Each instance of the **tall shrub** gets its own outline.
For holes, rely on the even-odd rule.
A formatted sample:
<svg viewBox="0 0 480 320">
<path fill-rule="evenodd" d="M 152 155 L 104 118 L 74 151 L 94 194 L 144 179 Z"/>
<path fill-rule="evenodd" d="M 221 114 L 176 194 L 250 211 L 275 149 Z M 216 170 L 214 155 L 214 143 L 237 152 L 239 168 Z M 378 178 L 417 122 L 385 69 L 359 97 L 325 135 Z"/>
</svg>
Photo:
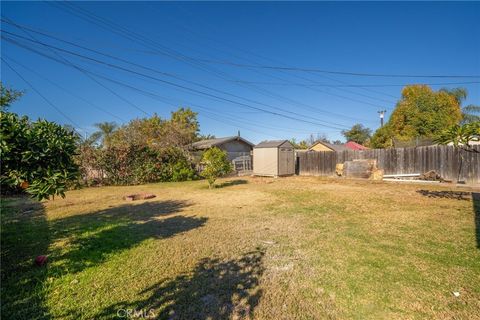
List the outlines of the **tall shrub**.
<svg viewBox="0 0 480 320">
<path fill-rule="evenodd" d="M 16 113 L 0 112 L 1 125 L 0 129 L 1 139 L 0 149 L 2 170 L 0 179 L 2 191 L 18 191 L 23 189 L 38 200 L 48 199 L 52 196 L 59 195 L 63 197 L 69 183 L 77 179 L 79 171 L 73 157 L 76 151 L 78 137 L 74 133 L 55 123 L 44 120 L 32 122 L 26 117 L 19 117 Z"/>
<path fill-rule="evenodd" d="M 131 185 L 164 181 L 179 181 L 192 180 L 196 178 L 196 173 L 192 162 L 184 150 L 177 148 L 155 149 L 146 146 L 130 145 L 123 147 L 116 147 L 102 148 L 89 146 L 80 148 L 81 153 L 78 158 L 84 178 L 84 183 L 89 185 L 92 178 L 97 178 L 91 173 L 101 173 L 102 176 L 99 182 L 103 184 L 120 185 Z"/>
</svg>

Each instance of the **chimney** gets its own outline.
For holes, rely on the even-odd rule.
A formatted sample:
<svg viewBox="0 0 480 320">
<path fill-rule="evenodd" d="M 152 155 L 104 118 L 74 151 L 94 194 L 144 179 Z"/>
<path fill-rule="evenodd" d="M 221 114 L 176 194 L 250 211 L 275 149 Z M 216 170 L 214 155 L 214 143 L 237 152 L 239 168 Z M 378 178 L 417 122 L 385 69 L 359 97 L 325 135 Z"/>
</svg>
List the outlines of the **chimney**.
<svg viewBox="0 0 480 320">
<path fill-rule="evenodd" d="M 238 132 L 237 136 L 240 137 L 240 130 L 238 130 Z"/>
</svg>

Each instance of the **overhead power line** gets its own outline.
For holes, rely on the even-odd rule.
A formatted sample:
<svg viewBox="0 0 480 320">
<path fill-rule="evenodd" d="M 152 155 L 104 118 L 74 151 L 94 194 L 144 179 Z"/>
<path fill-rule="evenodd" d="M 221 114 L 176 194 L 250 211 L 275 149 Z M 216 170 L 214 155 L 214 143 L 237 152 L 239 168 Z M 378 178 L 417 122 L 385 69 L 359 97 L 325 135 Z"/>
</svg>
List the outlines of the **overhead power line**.
<svg viewBox="0 0 480 320">
<path fill-rule="evenodd" d="M 103 84 L 97 80 L 91 77 L 87 74 L 77 68 L 67 59 L 62 56 L 57 52 L 50 46 L 39 41 L 32 35 L 31 35 L 29 31 L 16 24 L 9 19 L 5 20 L 3 17 L 1 22 L 6 22 L 15 25 L 25 33 L 30 39 L 23 37 L 21 38 L 31 41 L 33 41 L 47 48 L 60 59 L 62 60 L 84 74 L 86 76 L 103 88 L 108 91 L 112 94 L 132 107 L 140 111 L 146 115 L 150 114 L 138 106 L 134 103 L 120 95 Z M 7 33 L 12 34 L 12 33 L 5 31 L 3 32 Z M 20 38 L 22 36 L 16 35 Z"/>
<path fill-rule="evenodd" d="M 179 80 L 191 84 L 222 94 L 253 103 L 261 105 L 281 111 L 293 114 L 298 114 L 281 108 L 257 101 L 240 96 L 210 87 L 197 82 L 184 79 L 178 76 L 167 73 L 148 67 L 108 54 L 82 46 L 76 45 L 70 42 L 69 44 L 100 55 L 140 68 Z M 98 63 L 126 71 L 126 69 L 117 65 L 115 65 L 68 50 L 47 44 L 37 40 L 33 40 L 8 31 L 4 31 L 6 34 L 41 45 L 50 49 L 53 49 L 92 61 Z M 349 118 L 349 117 L 331 112 L 315 109 L 316 111 L 344 118 Z M 340 124 L 323 120 L 317 118 L 317 121 L 335 125 L 343 125 Z M 357 119 L 352 119 L 353 120 L 359 120 Z"/>
<path fill-rule="evenodd" d="M 236 114 L 229 116 L 225 115 L 225 113 L 220 113 L 216 112 L 213 109 L 188 102 L 182 102 L 195 109 L 199 109 L 202 111 L 202 115 L 213 120 L 221 122 L 225 120 L 232 122 L 237 122 L 233 125 L 240 128 L 259 133 L 269 135 L 245 126 L 253 126 L 256 128 L 260 128 L 276 130 L 281 130 L 288 132 L 299 134 L 300 133 L 306 134 L 311 132 L 277 126 L 268 126 L 262 123 L 240 117 Z M 122 86 L 140 93 L 157 101 L 160 101 L 169 104 L 179 104 L 178 101 L 174 101 L 173 99 L 164 97 L 152 92 L 147 91 L 112 79 L 86 70 L 81 70 L 91 74 L 92 75 Z M 53 85 L 63 90 L 77 98 L 82 100 L 94 106 L 94 104 L 87 100 L 79 96 L 74 94 L 61 86 L 14 59 L 8 57 L 8 59 L 41 78 L 49 82 Z M 212 116 L 208 116 L 204 115 L 205 112 Z M 119 120 L 125 122 L 125 120 L 119 118 Z M 107 111 L 102 109 L 102 111 Z"/>
<path fill-rule="evenodd" d="M 226 72 L 217 70 L 206 64 L 200 59 L 194 58 L 177 51 L 155 41 L 150 39 L 143 34 L 139 34 L 98 15 L 72 3 L 66 3 L 64 2 L 60 8 L 95 25 L 133 41 L 154 49 L 155 53 L 177 60 L 214 75 L 225 81 L 229 81 L 234 82 L 235 78 L 230 76 Z M 243 87 L 254 91 L 266 96 L 272 97 L 281 101 L 286 101 L 312 109 L 318 108 L 294 100 L 272 92 L 252 84 L 241 83 L 237 82 L 237 84 Z M 385 99 L 380 103 L 375 104 L 370 102 L 348 97 L 337 93 L 334 93 L 307 86 L 304 87 L 308 89 L 339 98 L 371 106 L 376 109 L 379 104 L 385 104 Z M 378 100 L 380 99 L 369 96 L 344 89 L 342 90 L 358 95 L 364 96 L 370 99 Z M 339 79 L 335 81 L 341 82 Z"/>
<path fill-rule="evenodd" d="M 225 81 L 232 82 L 235 78 L 222 71 L 217 70 L 213 68 L 199 59 L 193 58 L 168 47 L 163 44 L 150 39 L 144 35 L 137 33 L 100 16 L 70 2 L 54 3 L 49 3 L 69 13 L 93 24 L 132 41 L 155 50 L 155 53 L 187 64 L 205 72 L 212 74 Z M 293 100 L 271 92 L 263 88 L 249 84 L 237 83 L 238 85 L 266 96 L 274 98 L 281 101 L 286 101 L 297 104 L 297 107 L 302 106 L 306 107 L 310 109 L 319 110 L 317 107 L 313 107 L 304 103 Z M 377 108 L 379 104 L 374 104 L 369 102 L 351 98 L 329 92 L 307 87 L 307 88 L 340 98 L 371 106 Z M 329 111 L 322 110 L 324 113 Z M 372 99 L 376 98 L 368 97 Z"/>
<path fill-rule="evenodd" d="M 81 129 L 82 129 L 80 125 L 73 120 L 47 98 L 39 91 L 35 88 L 31 82 L 30 82 L 24 77 L 12 66 L 2 57 L 1 56 L 1 60 L 20 78 L 34 91 L 48 104 L 53 108 L 67 120 L 75 127 L 75 126 Z M 75 128 L 74 129 L 76 132 Z"/>
<path fill-rule="evenodd" d="M 219 96 L 181 85 L 146 74 L 108 63 L 92 58 L 87 57 L 70 51 L 59 48 L 55 49 L 84 58 L 88 60 L 92 60 L 107 66 L 140 76 L 166 84 L 186 91 L 195 93 L 226 102 L 256 110 L 289 119 L 318 126 L 328 127 L 329 128 L 342 130 L 347 127 L 339 127 L 303 119 L 297 117 L 291 116 L 261 108 Z M 14 40 L 2 35 L 3 39 L 31 51 L 49 58 L 58 62 L 59 60 L 45 54 L 39 53 L 37 50 L 23 46 Z M 291 113 L 298 116 L 302 116 L 297 113 L 279 108 L 283 112 Z M 32 41 L 34 40 L 26 39 Z"/>
<path fill-rule="evenodd" d="M 214 47 L 210 46 L 216 52 L 222 52 L 234 57 L 234 58 L 246 61 L 249 63 L 260 64 L 249 58 L 247 58 L 238 54 L 240 51 L 248 55 L 265 60 L 273 64 L 279 63 L 285 66 L 284 63 L 276 61 L 271 58 L 265 57 L 257 53 L 249 51 L 244 48 L 235 46 L 230 43 L 228 44 L 222 41 L 210 37 L 193 30 L 180 23 L 179 25 L 176 19 L 171 19 L 171 23 L 177 24 L 175 26 L 187 32 L 183 36 L 194 35 L 188 39 L 194 42 L 199 42 L 199 38 L 206 39 L 211 42 L 214 42 L 218 45 Z M 395 102 L 388 101 L 383 99 L 345 89 L 342 87 L 333 87 L 336 89 L 347 92 L 351 94 L 362 96 L 371 99 L 386 102 L 389 104 L 395 104 Z M 268 73 L 262 72 L 262 70 L 256 69 L 249 69 L 249 71 L 272 78 L 292 83 L 291 79 L 287 79 Z M 359 87 L 360 90 L 367 91 L 376 94 L 387 96 L 396 99 L 397 97 L 387 93 L 361 87 Z M 301 86 L 303 87 L 318 92 L 329 95 L 334 95 L 330 93 L 330 92 L 318 89 L 318 87 L 312 87 L 306 84 Z M 319 83 L 316 80 L 303 77 L 297 74 L 287 73 L 285 70 L 284 73 L 306 80 L 313 84 Z M 319 76 L 339 83 L 348 84 L 340 80 L 334 78 L 330 78 L 324 75 Z M 351 100 L 343 95 L 337 95 L 334 96 L 344 99 Z M 155 54 L 155 52 L 149 51 L 141 51 L 142 53 Z M 352 100 L 364 104 L 369 104 L 364 101 L 356 100 Z M 149 6 L 153 10 L 157 10 L 157 6 Z M 253 82 L 243 82 L 243 84 L 256 84 Z M 226 50 L 219 47 L 218 44 L 222 45 Z M 202 43 L 202 48 L 206 46 Z M 183 47 L 186 45 L 179 44 Z"/>
<path fill-rule="evenodd" d="M 434 83 L 426 82 L 421 82 L 389 84 L 338 84 L 316 83 L 297 83 L 273 82 L 251 81 L 247 81 L 239 80 L 238 82 L 264 85 L 285 86 L 296 86 L 327 87 L 331 87 L 335 88 L 340 87 L 351 87 L 355 88 L 372 87 L 403 87 L 409 85 L 416 85 L 414 84 L 423 85 L 429 85 L 433 86 L 440 85 L 461 85 L 476 84 L 480 84 L 480 81 L 454 82 L 438 82 Z"/>
<path fill-rule="evenodd" d="M 310 117 L 306 118 L 317 120 L 318 122 L 297 118 L 297 116 L 306 117 L 300 114 L 287 110 L 245 98 L 236 96 L 228 93 L 222 92 L 222 93 L 244 99 L 260 105 L 264 105 L 282 112 L 295 115 L 296 117 L 289 116 L 278 112 L 275 112 L 261 108 L 252 106 L 248 104 L 240 102 L 189 87 L 143 73 L 94 58 L 83 55 L 38 41 L 15 35 L 28 41 L 40 44 L 47 47 L 75 56 L 101 64 L 106 66 L 149 79 L 190 92 L 193 92 L 201 95 L 220 100 L 256 110 L 262 111 L 268 113 L 293 120 L 294 120 L 335 129 L 343 129 L 336 126 L 328 125 L 330 122 Z M 1 37 L 10 42 L 37 53 L 38 55 L 39 52 L 20 43 L 3 35 Z M 319 122 L 323 122 L 328 124 L 323 124 Z M 337 123 L 332 125 L 338 125 Z"/>
<path fill-rule="evenodd" d="M 4 56 L 4 57 L 28 71 L 34 74 L 38 77 L 48 82 L 54 86 L 74 97 L 88 104 L 94 108 L 107 114 L 113 117 L 122 122 L 128 122 L 124 119 L 123 119 L 107 110 L 101 107 L 79 95 L 76 94 L 48 78 L 23 64 L 16 60 L 10 57 L 6 56 Z"/>
<path fill-rule="evenodd" d="M 270 65 L 262 65 L 248 64 L 238 63 L 230 61 L 218 60 L 201 59 L 202 62 L 236 66 L 234 67 L 248 68 L 267 69 L 289 71 L 312 72 L 341 75 L 355 76 L 368 77 L 379 77 L 402 78 L 480 78 L 480 75 L 432 75 L 410 74 L 385 74 L 369 73 L 351 72 L 335 71 L 313 68 L 287 67 L 278 66 Z"/>
</svg>

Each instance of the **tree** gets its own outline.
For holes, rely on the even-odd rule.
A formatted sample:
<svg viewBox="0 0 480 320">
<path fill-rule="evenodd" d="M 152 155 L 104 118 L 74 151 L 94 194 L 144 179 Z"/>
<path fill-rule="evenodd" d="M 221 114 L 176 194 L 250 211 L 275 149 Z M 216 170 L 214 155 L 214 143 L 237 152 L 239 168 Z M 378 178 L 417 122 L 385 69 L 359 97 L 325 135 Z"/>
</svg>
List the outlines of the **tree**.
<svg viewBox="0 0 480 320">
<path fill-rule="evenodd" d="M 147 118 L 133 119 L 129 123 L 122 126 L 115 130 L 111 137 L 110 146 L 117 147 L 121 147 L 125 145 L 129 145 L 146 146 L 154 148 L 160 148 L 163 144 L 163 137 L 165 133 L 164 125 L 165 121 L 155 114 L 151 117 Z"/>
<path fill-rule="evenodd" d="M 295 149 L 300 149 L 300 150 L 304 149 L 308 149 L 309 145 L 308 144 L 305 140 L 303 140 L 297 143 L 296 139 L 295 138 L 291 138 L 293 139 L 290 139 L 290 143 L 293 145 Z"/>
<path fill-rule="evenodd" d="M 330 142 L 326 134 L 322 133 L 317 133 L 317 135 L 311 134 L 310 135 L 307 141 L 304 142 L 309 146 L 313 145 L 318 142 L 320 141 L 323 142 L 330 143 Z"/>
<path fill-rule="evenodd" d="M 94 124 L 95 127 L 100 130 L 94 133 L 93 137 L 99 137 L 96 139 L 102 139 L 102 144 L 105 148 L 106 147 L 110 146 L 111 142 L 111 139 L 114 132 L 117 128 L 118 127 L 116 123 L 114 122 L 101 122 L 103 123 L 98 123 Z"/>
<path fill-rule="evenodd" d="M 204 152 L 202 156 L 202 163 L 204 166 L 204 168 L 200 175 L 208 180 L 209 188 L 213 188 L 215 182 L 218 177 L 225 175 L 232 171 L 232 167 L 230 161 L 228 160 L 227 153 L 216 147 L 213 147 Z"/>
<path fill-rule="evenodd" d="M 386 125 L 376 130 L 375 134 L 372 137 L 370 141 L 370 146 L 373 148 L 388 148 L 393 147 L 393 135 L 389 126 L 387 125 Z"/>
<path fill-rule="evenodd" d="M 5 111 L 9 108 L 11 104 L 20 98 L 24 93 L 25 92 L 5 87 L 0 81 L 0 111 Z"/>
<path fill-rule="evenodd" d="M 68 128 L 45 120 L 40 120 L 32 122 L 25 116 L 20 118 L 17 114 L 5 111 L 12 103 L 21 97 L 23 93 L 13 89 L 5 88 L 0 82 L 1 90 L 0 135 L 0 155 L 2 162 L 2 168 L 0 176 L 1 192 L 24 190 L 38 200 L 48 199 L 52 196 L 59 195 L 63 197 L 69 183 L 77 179 L 79 172 L 78 167 L 74 160 L 77 144 L 79 137 L 72 127 Z"/>
<path fill-rule="evenodd" d="M 64 196 L 69 183 L 77 179 L 79 171 L 73 157 L 76 151 L 78 137 L 63 127 L 55 123 L 44 120 L 39 120 L 31 123 L 27 117 L 19 117 L 16 113 L 1 112 L 1 142 L 0 149 L 2 161 L 2 172 L 0 178 L 2 191 L 16 191 L 23 189 L 38 200 L 47 199 L 56 195 Z"/>
<path fill-rule="evenodd" d="M 425 85 L 413 85 L 404 87 L 402 91 L 402 96 L 391 115 L 389 120 L 385 126 L 377 130 L 372 138 L 371 146 L 379 148 L 392 146 L 392 140 L 407 141 L 411 141 L 417 138 L 422 138 L 435 139 L 444 129 L 459 123 L 462 118 L 461 108 L 457 97 L 444 91 L 434 91 L 429 87 Z"/>
<path fill-rule="evenodd" d="M 128 123 L 119 127 L 112 131 L 110 123 L 106 124 L 107 129 L 99 132 L 111 132 L 110 136 L 105 133 L 103 147 L 98 153 L 94 145 L 89 138 L 82 143 L 82 155 L 78 157 L 86 183 L 90 180 L 103 180 L 102 183 L 117 184 L 125 185 L 159 181 L 176 181 L 191 180 L 197 177 L 192 157 L 188 152 L 188 147 L 197 137 L 199 126 L 196 113 L 187 108 L 181 108 L 171 113 L 171 119 L 162 119 L 157 113 L 150 117 L 133 119 Z M 103 178 L 97 179 L 90 174 L 93 170 L 104 172 Z"/>
<path fill-rule="evenodd" d="M 340 133 L 345 137 L 347 141 L 352 141 L 363 145 L 364 144 L 371 138 L 371 129 L 365 127 L 361 124 L 354 124 L 350 130 L 344 130 Z"/>
<path fill-rule="evenodd" d="M 466 124 L 470 123 L 479 122 L 480 120 L 480 106 L 470 104 L 462 108 L 462 119 L 461 124 Z"/>
<path fill-rule="evenodd" d="M 480 121 L 480 106 L 471 104 L 466 106 L 462 107 L 462 117 L 461 124 L 465 124 Z M 464 88 L 455 88 L 451 89 L 447 88 L 443 88 L 439 91 L 452 95 L 457 101 L 460 106 L 461 106 L 463 102 L 468 96 L 468 91 Z"/>
<path fill-rule="evenodd" d="M 468 94 L 468 91 L 464 88 L 451 88 L 453 89 L 447 88 L 442 88 L 439 91 L 439 92 L 443 92 L 448 94 L 454 97 L 456 101 L 457 101 L 459 105 L 465 100 Z"/>
<path fill-rule="evenodd" d="M 217 138 L 215 137 L 217 136 L 210 134 L 199 134 L 195 139 L 195 141 L 208 140 Z"/>
<path fill-rule="evenodd" d="M 163 142 L 169 146 L 176 146 L 183 147 L 187 146 L 196 141 L 197 136 L 199 131 L 199 124 L 197 118 L 197 113 L 193 112 L 190 108 L 183 108 L 183 107 L 173 112 L 172 111 L 170 120 L 165 122 L 164 129 Z"/>
<path fill-rule="evenodd" d="M 96 145 L 98 140 L 100 140 L 102 133 L 98 131 L 93 133 L 88 136 L 82 137 L 80 137 L 80 144 L 86 146 L 92 146 Z"/>
<path fill-rule="evenodd" d="M 145 146 L 157 149 L 172 148 L 170 147 L 181 148 L 185 148 L 198 139 L 199 124 L 197 118 L 197 114 L 188 108 L 179 108 L 178 110 L 171 113 L 171 119 L 163 119 L 156 114 L 151 117 L 131 120 L 129 123 L 119 128 L 112 134 L 111 141 L 111 146 L 122 146 L 126 144 Z"/>
<path fill-rule="evenodd" d="M 479 152 L 471 146 L 471 141 L 480 141 L 480 122 L 474 122 L 461 125 L 455 125 L 447 129 L 440 134 L 434 141 L 440 144 L 448 144 L 450 143 L 457 147 L 459 147 L 469 152 Z"/>
</svg>

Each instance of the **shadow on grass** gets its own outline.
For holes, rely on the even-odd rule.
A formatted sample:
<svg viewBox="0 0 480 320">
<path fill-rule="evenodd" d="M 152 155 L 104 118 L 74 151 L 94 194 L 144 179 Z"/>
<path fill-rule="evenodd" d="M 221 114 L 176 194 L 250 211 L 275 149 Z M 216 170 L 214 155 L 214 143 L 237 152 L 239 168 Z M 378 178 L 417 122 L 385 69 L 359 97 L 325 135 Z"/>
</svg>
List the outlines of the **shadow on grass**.
<svg viewBox="0 0 480 320">
<path fill-rule="evenodd" d="M 68 236 L 69 246 L 67 252 L 53 252 L 53 258 L 61 262 L 56 272 L 79 272 L 86 268 L 94 266 L 104 262 L 109 256 L 134 247 L 146 239 L 164 239 L 203 226 L 208 218 L 176 215 L 168 218 L 168 215 L 179 213 L 188 203 L 181 201 L 158 201 L 156 202 L 148 202 L 136 205 L 128 204 L 88 214 L 69 217 L 52 222 L 52 229 L 56 230 L 56 238 Z"/>
<path fill-rule="evenodd" d="M 480 249 L 480 193 L 478 193 L 472 192 L 472 200 L 473 208 L 475 219 L 476 234 L 477 248 Z"/>
<path fill-rule="evenodd" d="M 475 231 L 477 246 L 480 250 L 480 193 L 472 192 L 473 193 L 468 192 L 454 191 L 437 191 L 421 190 L 417 190 L 417 192 L 425 196 L 432 198 L 443 198 L 461 200 L 469 200 L 470 194 L 472 198 L 472 204 L 474 215 Z"/>
<path fill-rule="evenodd" d="M 1 290 L 2 306 L 2 319 L 50 319 L 45 303 L 45 297 L 47 293 L 47 277 L 59 277 L 63 274 L 77 272 L 102 263 L 111 256 L 134 247 L 147 239 L 164 239 L 203 226 L 208 218 L 178 215 L 189 204 L 182 201 L 159 201 L 136 204 L 127 204 L 90 213 L 79 214 L 47 222 L 43 206 L 39 203 L 23 198 L 2 206 L 2 228 L 1 233 L 2 249 L 1 253 L 2 261 L 1 268 L 2 286 Z M 41 268 L 33 265 L 33 258 L 43 254 L 48 254 L 49 263 Z M 57 240 L 65 243 L 48 251 Z"/>
<path fill-rule="evenodd" d="M 46 297 L 42 287 L 47 277 L 48 268 L 35 266 L 34 261 L 36 256 L 46 254 L 51 241 L 48 224 L 42 204 L 25 197 L 2 199 L 1 206 L 1 302 L 1 319 L 50 319 L 45 303 Z"/>
<path fill-rule="evenodd" d="M 452 191 L 439 191 L 421 190 L 417 190 L 417 193 L 430 198 L 442 198 L 460 200 L 469 200 L 470 192 Z"/>
<path fill-rule="evenodd" d="M 165 201 L 154 201 L 156 200 L 138 203 L 128 202 L 123 205 L 110 207 L 106 209 L 93 212 L 89 212 L 82 214 L 78 214 L 51 221 L 50 225 L 53 233 L 53 237 L 57 239 L 62 238 L 72 238 L 78 236 L 83 233 L 96 231 L 100 228 L 113 224 L 120 223 L 126 223 L 151 219 L 178 213 L 191 204 L 184 201 L 169 200 Z"/>
<path fill-rule="evenodd" d="M 247 184 L 248 182 L 247 180 L 241 179 L 235 179 L 237 180 L 232 180 L 221 183 L 216 185 L 215 187 L 217 188 L 221 188 L 238 185 Z"/>
<path fill-rule="evenodd" d="M 263 249 L 247 253 L 238 259 L 224 261 L 217 259 L 207 258 L 200 260 L 192 272 L 180 275 L 173 279 L 158 283 L 138 293 L 138 296 L 144 296 L 145 298 L 132 302 L 117 303 L 103 310 L 96 318 L 107 318 L 124 315 L 126 312 L 135 313 L 158 319 L 227 319 L 234 318 L 241 319 L 250 318 L 262 295 L 262 291 L 259 287 L 259 281 L 264 271 L 262 260 L 264 255 Z"/>
</svg>

